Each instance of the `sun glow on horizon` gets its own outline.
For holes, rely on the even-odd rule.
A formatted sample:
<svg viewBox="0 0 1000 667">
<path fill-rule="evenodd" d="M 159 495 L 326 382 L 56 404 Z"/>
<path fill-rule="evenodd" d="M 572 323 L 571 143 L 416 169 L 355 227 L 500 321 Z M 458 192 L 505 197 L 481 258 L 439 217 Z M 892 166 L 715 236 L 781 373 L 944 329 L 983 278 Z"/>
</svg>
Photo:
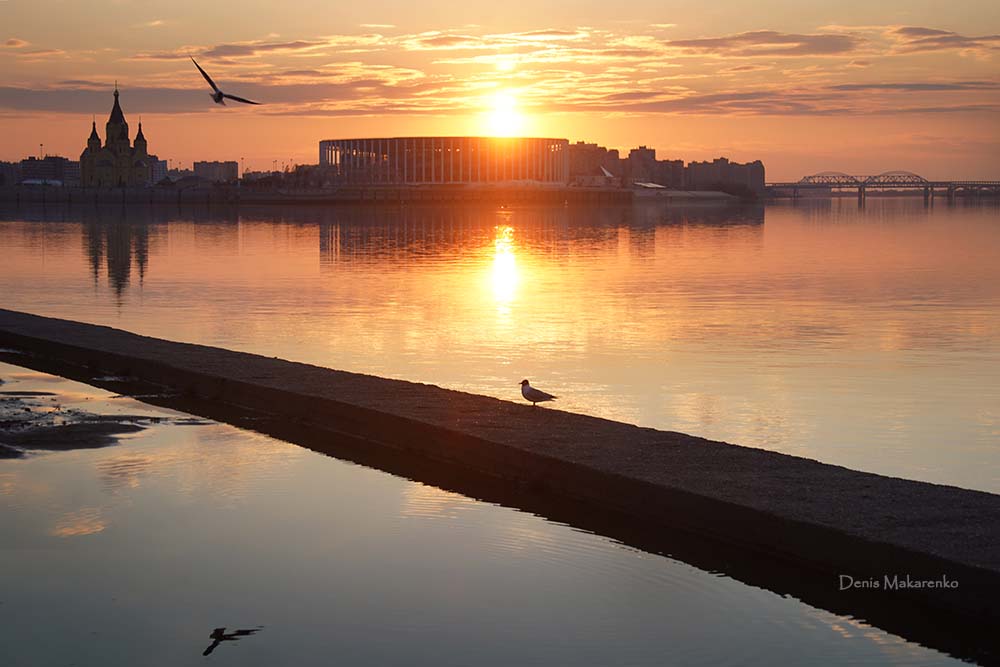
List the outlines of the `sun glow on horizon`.
<svg viewBox="0 0 1000 667">
<path fill-rule="evenodd" d="M 517 100 L 515 95 L 507 90 L 496 93 L 492 101 L 492 110 L 487 114 L 486 125 L 489 135 L 507 137 L 514 136 L 520 133 L 524 126 L 524 116 L 517 110 Z"/>
</svg>

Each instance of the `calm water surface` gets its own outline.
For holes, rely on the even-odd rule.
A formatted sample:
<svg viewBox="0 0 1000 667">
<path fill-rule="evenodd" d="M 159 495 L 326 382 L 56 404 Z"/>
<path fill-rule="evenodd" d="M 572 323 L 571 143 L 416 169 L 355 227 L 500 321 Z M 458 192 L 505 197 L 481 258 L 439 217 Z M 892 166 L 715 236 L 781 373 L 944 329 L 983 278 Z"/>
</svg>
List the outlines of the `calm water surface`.
<svg viewBox="0 0 1000 667">
<path fill-rule="evenodd" d="M 160 337 L 215 345 L 518 400 L 521 378 L 560 396 L 560 408 L 795 454 L 862 470 L 1000 492 L 1000 209 L 995 205 L 925 207 L 920 199 L 872 199 L 863 211 L 850 199 L 748 208 L 665 208 L 658 204 L 615 209 L 537 208 L 346 208 L 226 213 L 148 211 L 8 211 L 0 226 L 0 306 L 103 324 Z"/>
<path fill-rule="evenodd" d="M 632 550 L 612 541 L 533 516 L 348 463 L 257 434 L 211 422 L 183 425 L 161 422 L 106 449 L 35 454 L 23 460 L 0 460 L 0 656 L 3 667 L 239 665 L 650 665 L 957 665 L 962 663 L 854 620 L 663 557 Z M 0 363 L 4 391 L 49 391 L 63 407 L 80 407 L 96 413 L 175 417 L 180 415 L 65 380 Z M 216 646 L 207 658 L 212 630 L 258 630 Z"/>
</svg>

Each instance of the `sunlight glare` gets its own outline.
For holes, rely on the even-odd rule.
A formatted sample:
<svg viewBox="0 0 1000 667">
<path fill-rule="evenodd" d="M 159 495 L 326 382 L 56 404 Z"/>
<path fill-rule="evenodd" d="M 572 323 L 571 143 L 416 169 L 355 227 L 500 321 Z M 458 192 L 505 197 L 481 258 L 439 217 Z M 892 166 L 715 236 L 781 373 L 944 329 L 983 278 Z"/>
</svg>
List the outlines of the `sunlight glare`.
<svg viewBox="0 0 1000 667">
<path fill-rule="evenodd" d="M 497 225 L 496 230 L 496 235 L 494 243 L 494 254 L 491 275 L 491 281 L 495 300 L 501 305 L 510 303 L 514 299 L 519 280 L 518 269 L 516 262 L 514 242 L 514 228 L 507 225 Z"/>
<path fill-rule="evenodd" d="M 517 109 L 516 97 L 509 92 L 498 92 L 493 99 L 493 109 L 488 115 L 487 123 L 491 136 L 515 136 L 521 129 L 524 122 L 523 117 Z"/>
</svg>

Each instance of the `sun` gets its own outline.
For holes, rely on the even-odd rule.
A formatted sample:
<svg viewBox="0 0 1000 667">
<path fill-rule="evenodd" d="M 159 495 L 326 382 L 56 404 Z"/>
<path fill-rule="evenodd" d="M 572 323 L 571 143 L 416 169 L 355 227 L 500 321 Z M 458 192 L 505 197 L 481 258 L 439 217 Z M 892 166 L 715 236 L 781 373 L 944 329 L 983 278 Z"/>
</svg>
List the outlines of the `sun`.
<svg viewBox="0 0 1000 667">
<path fill-rule="evenodd" d="M 492 111 L 487 114 L 486 124 L 490 134 L 494 136 L 515 136 L 521 131 L 524 124 L 524 118 L 518 110 L 516 97 L 511 92 L 497 92 L 492 101 Z"/>
</svg>

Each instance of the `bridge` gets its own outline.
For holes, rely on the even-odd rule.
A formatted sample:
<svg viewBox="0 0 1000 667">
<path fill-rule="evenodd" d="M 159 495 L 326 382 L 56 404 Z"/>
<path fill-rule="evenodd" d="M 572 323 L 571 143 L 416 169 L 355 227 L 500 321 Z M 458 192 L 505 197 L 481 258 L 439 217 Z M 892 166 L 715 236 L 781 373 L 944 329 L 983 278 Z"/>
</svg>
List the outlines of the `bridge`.
<svg viewBox="0 0 1000 667">
<path fill-rule="evenodd" d="M 876 175 L 859 176 L 838 172 L 827 171 L 805 177 L 796 182 L 779 182 L 767 183 L 766 187 L 772 192 L 776 190 L 789 191 L 792 198 L 797 198 L 802 190 L 821 190 L 832 191 L 857 190 L 859 202 L 864 200 L 869 190 L 922 190 L 925 200 L 933 199 L 937 192 L 942 192 L 951 200 L 959 193 L 975 195 L 987 193 L 1000 195 L 1000 181 L 975 180 L 967 181 L 932 181 L 909 171 L 891 171 Z"/>
</svg>

